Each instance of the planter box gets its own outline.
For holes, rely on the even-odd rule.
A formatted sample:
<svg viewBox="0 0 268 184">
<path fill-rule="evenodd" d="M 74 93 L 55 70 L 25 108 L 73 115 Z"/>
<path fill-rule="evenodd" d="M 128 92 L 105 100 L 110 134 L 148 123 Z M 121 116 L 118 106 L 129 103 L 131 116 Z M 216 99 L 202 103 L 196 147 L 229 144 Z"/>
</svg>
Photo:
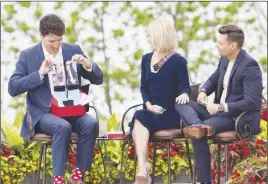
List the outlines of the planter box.
<svg viewBox="0 0 268 184">
<path fill-rule="evenodd" d="M 24 181 L 20 184 L 37 184 L 35 183 L 36 181 L 36 171 L 35 173 L 27 174 L 24 179 Z M 44 184 L 52 184 L 53 182 L 52 178 L 51 177 L 47 175 L 46 178 L 46 183 Z M 42 180 L 39 182 L 42 183 Z"/>
<path fill-rule="evenodd" d="M 185 170 L 183 170 L 180 175 L 175 176 L 175 178 L 172 183 L 191 183 L 191 179 L 188 175 L 187 177 Z M 37 184 L 35 183 L 36 179 L 35 181 L 36 175 L 36 173 L 30 173 L 32 174 L 27 174 L 24 180 L 21 184 Z M 161 177 L 157 176 L 156 178 L 155 176 L 155 184 L 159 184 L 162 183 Z M 53 182 L 51 177 L 47 176 L 46 179 L 46 183 L 44 184 L 52 184 Z M 133 181 L 127 180 L 126 179 L 125 184 L 133 184 Z M 120 184 L 120 182 L 116 183 L 114 184 Z"/>
<path fill-rule="evenodd" d="M 188 177 L 186 174 L 186 172 L 187 171 L 183 170 L 180 175 L 176 175 L 173 181 L 171 182 L 174 183 L 189 183 L 189 184 L 191 183 L 191 179 L 189 175 Z M 160 176 L 156 176 L 154 180 L 154 183 L 157 184 L 163 183 L 162 180 Z M 128 180 L 127 179 L 125 183 L 128 184 L 133 184 L 133 181 Z M 115 184 L 120 184 L 120 182 L 119 182 Z"/>
</svg>

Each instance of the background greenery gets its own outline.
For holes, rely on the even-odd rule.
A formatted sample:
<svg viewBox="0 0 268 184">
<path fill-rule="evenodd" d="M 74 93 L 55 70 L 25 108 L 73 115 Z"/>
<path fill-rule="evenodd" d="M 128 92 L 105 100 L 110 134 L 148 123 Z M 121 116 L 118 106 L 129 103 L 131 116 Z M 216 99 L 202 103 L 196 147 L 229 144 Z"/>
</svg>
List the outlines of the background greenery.
<svg viewBox="0 0 268 184">
<path fill-rule="evenodd" d="M 268 3 L 250 2 L 5 2 L 1 2 L 1 66 L 2 74 L 1 78 L 3 95 L 1 95 L 2 111 L 9 116 L 11 109 L 16 112 L 25 108 L 25 93 L 11 100 L 7 94 L 7 81 L 14 69 L 19 55 L 19 51 L 40 41 L 38 30 L 39 20 L 47 12 L 59 14 L 63 19 L 66 25 L 65 42 L 80 44 L 86 55 L 99 64 L 104 74 L 104 84 L 98 87 L 92 86 L 90 93 L 93 102 L 99 110 L 102 120 L 106 120 L 114 113 L 121 114 L 129 106 L 141 101 L 139 91 L 140 60 L 143 54 L 149 51 L 146 43 L 145 28 L 152 19 L 163 15 L 173 19 L 179 38 L 177 51 L 187 59 L 192 82 L 204 82 L 215 68 L 219 58 L 215 46 L 215 33 L 219 25 L 227 23 L 234 23 L 240 25 L 245 30 L 246 38 L 245 48 L 257 59 L 264 71 L 264 80 L 266 80 L 267 64 L 267 13 L 263 7 Z"/>
</svg>

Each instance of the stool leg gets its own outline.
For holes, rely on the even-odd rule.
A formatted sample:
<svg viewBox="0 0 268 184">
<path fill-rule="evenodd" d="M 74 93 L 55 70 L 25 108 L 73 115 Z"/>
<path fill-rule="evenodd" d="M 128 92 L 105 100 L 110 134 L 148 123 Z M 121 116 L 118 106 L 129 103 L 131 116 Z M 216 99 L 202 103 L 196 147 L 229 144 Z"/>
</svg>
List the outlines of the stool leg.
<svg viewBox="0 0 268 184">
<path fill-rule="evenodd" d="M 43 143 L 40 147 L 40 155 L 39 153 L 40 156 L 38 162 L 38 170 L 36 176 L 36 184 L 39 184 L 40 180 L 40 176 L 41 166 L 43 155 L 43 145 L 44 147 Z"/>
<path fill-rule="evenodd" d="M 171 174 L 170 161 L 170 143 L 168 140 L 167 144 L 168 154 L 168 184 L 171 184 Z"/>
<path fill-rule="evenodd" d="M 121 154 L 120 169 L 120 184 L 124 183 L 123 182 L 123 177 L 124 173 L 123 169 L 123 165 L 124 157 L 123 159 L 124 155 L 125 141 L 125 139 L 123 139 L 123 142 L 121 148 Z"/>
<path fill-rule="evenodd" d="M 44 166 L 43 173 L 43 182 L 41 183 L 45 184 L 46 182 L 46 158 L 47 144 L 44 144 L 43 150 L 43 154 L 44 160 L 43 158 L 44 163 L 43 161 Z"/>
<path fill-rule="evenodd" d="M 83 171 L 82 174 L 82 181 L 85 182 L 85 171 Z"/>
<path fill-rule="evenodd" d="M 193 173 L 193 169 L 191 160 L 190 156 L 190 152 L 189 143 L 187 139 L 185 139 L 186 151 L 186 153 L 189 164 L 190 175 L 192 180 L 192 183 L 195 183 L 195 177 L 196 177 Z"/>
<path fill-rule="evenodd" d="M 221 160 L 220 156 L 221 148 L 221 144 L 218 144 L 218 148 L 217 152 L 218 160 L 217 159 L 218 163 L 217 180 L 217 184 L 220 184 L 220 175 L 221 167 L 220 169 L 221 165 Z"/>
<path fill-rule="evenodd" d="M 108 160 L 109 162 L 108 157 L 108 156 L 106 144 L 106 141 L 105 140 L 103 141 L 104 147 L 105 156 L 106 164 L 108 164 Z M 107 172 L 108 176 L 107 183 L 110 184 L 109 180 L 110 174 L 109 168 L 108 167 Z"/>
<path fill-rule="evenodd" d="M 192 183 L 195 184 L 196 184 L 196 171 L 197 173 L 196 165 L 194 163 L 193 170 L 193 178 Z"/>
<path fill-rule="evenodd" d="M 135 181 L 136 173 L 137 161 L 137 157 L 136 150 L 135 150 L 134 163 L 133 176 L 133 181 Z M 135 149 L 135 145 L 134 148 Z"/>
<path fill-rule="evenodd" d="M 228 154 L 227 143 L 225 146 L 225 182 L 227 182 L 228 178 Z"/>
<path fill-rule="evenodd" d="M 156 159 L 156 143 L 153 143 L 153 150 L 154 148 L 153 153 L 153 161 L 152 174 L 152 184 L 154 184 L 155 169 Z"/>
<path fill-rule="evenodd" d="M 125 173 L 125 169 L 123 169 L 124 162 L 124 158 L 125 144 L 126 139 L 123 139 L 122 147 L 121 151 L 121 155 L 120 170 L 120 184 L 126 183 L 125 182 L 125 177 L 124 179 Z M 127 150 L 127 157 L 128 155 L 129 146 L 130 142 L 129 139 L 127 137 L 127 145 L 128 143 Z"/>
<path fill-rule="evenodd" d="M 106 183 L 108 183 L 106 175 L 107 171 L 106 173 L 106 168 L 104 160 L 104 158 L 101 147 L 100 142 L 101 141 L 97 140 L 97 145 L 99 146 L 100 154 L 101 154 L 102 162 L 104 170 L 104 179 Z"/>
</svg>

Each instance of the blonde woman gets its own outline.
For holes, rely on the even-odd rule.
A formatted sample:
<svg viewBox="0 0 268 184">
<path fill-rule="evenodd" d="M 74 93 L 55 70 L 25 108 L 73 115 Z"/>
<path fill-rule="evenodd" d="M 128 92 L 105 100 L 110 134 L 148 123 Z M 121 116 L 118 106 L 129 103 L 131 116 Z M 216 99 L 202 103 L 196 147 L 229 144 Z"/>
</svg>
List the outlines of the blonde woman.
<svg viewBox="0 0 268 184">
<path fill-rule="evenodd" d="M 182 103 L 188 102 L 191 90 L 190 88 L 188 76 L 187 63 L 185 59 L 179 54 L 175 52 L 177 45 L 177 38 L 176 31 L 172 23 L 163 18 L 159 18 L 151 22 L 148 27 L 148 35 L 147 37 L 150 48 L 152 52 L 146 54 L 142 57 L 141 70 L 141 84 L 140 88 L 142 97 L 146 109 L 136 111 L 133 117 L 132 123 L 130 125 L 135 144 L 138 161 L 139 171 L 136 177 L 135 184 L 144 184 L 151 183 L 151 179 L 149 175 L 150 167 L 148 159 L 148 146 L 149 138 L 156 132 L 160 130 L 179 128 L 180 117 L 174 107 L 176 101 Z"/>
</svg>

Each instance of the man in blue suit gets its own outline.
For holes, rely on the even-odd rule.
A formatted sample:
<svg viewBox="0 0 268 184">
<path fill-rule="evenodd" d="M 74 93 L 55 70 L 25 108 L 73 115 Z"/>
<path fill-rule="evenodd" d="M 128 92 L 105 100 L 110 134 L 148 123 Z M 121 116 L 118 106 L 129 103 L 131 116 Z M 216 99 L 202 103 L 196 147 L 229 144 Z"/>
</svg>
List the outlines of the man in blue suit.
<svg viewBox="0 0 268 184">
<path fill-rule="evenodd" d="M 194 148 L 197 173 L 198 178 L 202 184 L 211 184 L 211 172 L 210 153 L 209 146 L 206 140 L 206 136 L 212 136 L 219 133 L 230 130 L 235 130 L 235 121 L 239 114 L 246 111 L 250 112 L 250 114 L 245 121 L 251 123 L 252 133 L 256 134 L 260 132 L 260 128 L 259 124 L 260 120 L 260 115 L 262 88 L 262 76 L 260 68 L 256 60 L 251 57 L 242 47 L 244 42 L 244 31 L 237 26 L 229 24 L 223 26 L 218 29 L 217 42 L 217 48 L 221 57 L 220 58 L 218 66 L 216 70 L 209 78 L 201 88 L 197 99 L 197 103 L 188 100 L 190 99 L 180 100 L 175 106 L 177 111 L 187 125 L 201 125 L 199 126 L 188 126 L 183 130 L 186 137 L 192 138 L 192 142 Z M 214 103 L 207 103 L 207 96 L 211 95 L 215 91 L 215 96 Z M 204 129 L 203 134 L 197 135 L 195 134 L 197 129 Z"/>
<path fill-rule="evenodd" d="M 77 160 L 76 167 L 71 175 L 68 179 L 68 183 L 81 184 L 83 171 L 90 169 L 93 157 L 95 143 L 97 132 L 97 123 L 95 119 L 87 114 L 83 116 L 78 116 L 65 118 L 61 118 L 56 116 L 50 112 L 50 108 L 52 96 L 55 93 L 52 80 L 50 78 L 49 71 L 51 70 L 52 58 L 62 66 L 69 60 L 75 60 L 77 63 L 77 71 L 79 80 L 80 90 L 88 93 L 89 85 L 81 86 L 82 80 L 89 80 L 91 84 L 101 85 L 103 81 L 103 75 L 97 64 L 87 59 L 78 45 L 74 44 L 62 43 L 65 27 L 63 22 L 56 14 L 48 14 L 41 18 L 39 28 L 42 41 L 38 44 L 21 51 L 14 74 L 10 78 L 8 86 L 8 90 L 11 96 L 16 96 L 27 91 L 27 112 L 24 118 L 21 130 L 21 136 L 28 140 L 34 136 L 35 132 L 45 133 L 52 136 L 52 157 L 54 180 L 54 184 L 60 184 L 64 183 L 63 178 L 65 171 L 65 166 L 72 132 L 79 133 L 79 138 L 77 146 Z M 27 120 L 30 116 L 32 125 L 28 127 Z"/>
</svg>

